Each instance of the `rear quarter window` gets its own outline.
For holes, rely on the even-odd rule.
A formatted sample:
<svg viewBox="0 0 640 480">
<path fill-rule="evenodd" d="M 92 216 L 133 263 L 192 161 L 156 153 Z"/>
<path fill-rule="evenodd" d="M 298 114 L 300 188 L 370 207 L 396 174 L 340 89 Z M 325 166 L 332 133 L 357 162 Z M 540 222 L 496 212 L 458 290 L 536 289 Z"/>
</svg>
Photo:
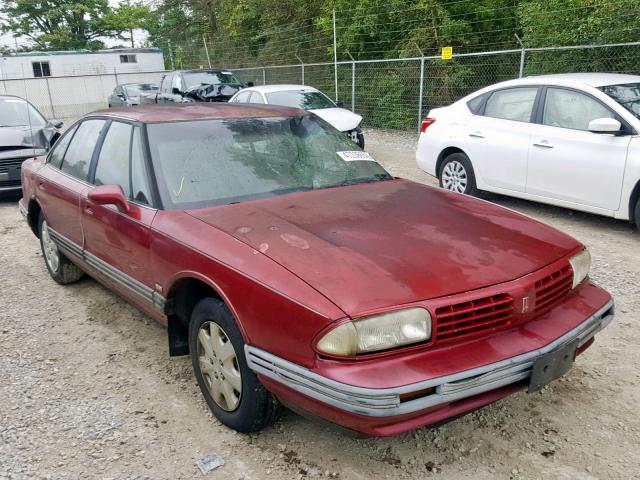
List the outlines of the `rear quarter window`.
<svg viewBox="0 0 640 480">
<path fill-rule="evenodd" d="M 487 94 L 482 94 L 468 101 L 467 102 L 467 106 L 470 111 L 475 115 L 479 115 L 481 112 L 482 107 L 487 96 Z"/>
</svg>

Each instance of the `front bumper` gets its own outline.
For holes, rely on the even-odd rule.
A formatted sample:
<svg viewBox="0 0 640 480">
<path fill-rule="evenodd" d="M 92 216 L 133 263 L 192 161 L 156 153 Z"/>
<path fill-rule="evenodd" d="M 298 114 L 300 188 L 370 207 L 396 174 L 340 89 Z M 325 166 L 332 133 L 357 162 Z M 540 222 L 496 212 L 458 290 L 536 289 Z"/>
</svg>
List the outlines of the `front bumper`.
<svg viewBox="0 0 640 480">
<path fill-rule="evenodd" d="M 429 424 L 489 403 L 526 387 L 535 361 L 542 356 L 577 340 L 579 353 L 587 347 L 595 334 L 607 326 L 613 319 L 613 301 L 609 299 L 607 303 L 586 319 L 550 342 L 536 349 L 495 362 L 414 383 L 388 388 L 370 388 L 348 384 L 329 378 L 252 346 L 244 347 L 248 366 L 261 377 L 267 387 L 290 403 L 306 406 L 307 410 L 350 428 L 374 434 L 391 434 Z M 395 422 L 397 427 L 388 428 Z M 434 416 L 431 412 L 441 412 Z"/>
</svg>

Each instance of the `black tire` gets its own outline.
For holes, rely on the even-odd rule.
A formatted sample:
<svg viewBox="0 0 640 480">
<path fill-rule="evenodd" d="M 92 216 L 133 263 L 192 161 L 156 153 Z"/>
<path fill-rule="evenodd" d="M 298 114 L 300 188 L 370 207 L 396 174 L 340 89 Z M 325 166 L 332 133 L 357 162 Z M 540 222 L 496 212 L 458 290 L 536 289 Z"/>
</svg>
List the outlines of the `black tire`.
<svg viewBox="0 0 640 480">
<path fill-rule="evenodd" d="M 640 230 L 640 198 L 636 201 L 636 205 L 634 211 L 634 219 L 635 225 L 638 230 Z"/>
<path fill-rule="evenodd" d="M 214 298 L 203 298 L 195 307 L 192 313 L 189 328 L 189 346 L 194 372 L 202 393 L 211 410 L 218 420 L 227 426 L 239 432 L 246 433 L 259 431 L 277 420 L 283 410 L 279 401 L 264 388 L 253 371 L 248 368 L 246 361 L 244 348 L 245 344 L 241 333 L 231 312 L 223 302 Z M 201 327 L 205 328 L 208 323 L 214 323 L 221 328 L 226 337 L 231 343 L 236 354 L 235 364 L 240 374 L 242 386 L 237 406 L 232 410 L 225 409 L 214 400 L 201 369 L 198 337 Z"/>
<path fill-rule="evenodd" d="M 358 144 L 360 148 L 364 150 L 365 146 L 364 134 L 361 132 L 360 131 L 357 135 L 357 144 Z"/>
<path fill-rule="evenodd" d="M 478 190 L 476 185 L 475 174 L 471 162 L 466 154 L 461 152 L 457 152 L 447 156 L 442 163 L 438 173 L 439 183 L 442 188 L 459 193 L 470 195 L 478 195 Z"/>
<path fill-rule="evenodd" d="M 43 257 L 47 269 L 51 277 L 58 283 L 64 285 L 76 282 L 84 276 L 84 272 L 55 247 L 50 246 L 48 253 L 46 244 L 50 238 L 48 231 L 42 232 L 46 227 L 46 220 L 41 212 L 38 222 L 38 230 Z M 53 254 L 57 255 L 57 261 L 50 260 Z"/>
</svg>

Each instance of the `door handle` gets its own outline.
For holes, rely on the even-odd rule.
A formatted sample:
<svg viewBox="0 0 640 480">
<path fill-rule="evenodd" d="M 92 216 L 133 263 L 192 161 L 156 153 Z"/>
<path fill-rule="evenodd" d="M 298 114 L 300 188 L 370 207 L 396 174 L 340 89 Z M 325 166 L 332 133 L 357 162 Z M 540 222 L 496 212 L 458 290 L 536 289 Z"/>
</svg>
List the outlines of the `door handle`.
<svg viewBox="0 0 640 480">
<path fill-rule="evenodd" d="M 477 131 L 469 134 L 469 137 L 478 138 L 485 138 L 483 134 L 479 131 Z"/>
<path fill-rule="evenodd" d="M 543 140 L 542 141 L 534 143 L 532 145 L 540 148 L 546 148 L 550 149 L 555 147 L 548 142 L 549 141 Z"/>
</svg>

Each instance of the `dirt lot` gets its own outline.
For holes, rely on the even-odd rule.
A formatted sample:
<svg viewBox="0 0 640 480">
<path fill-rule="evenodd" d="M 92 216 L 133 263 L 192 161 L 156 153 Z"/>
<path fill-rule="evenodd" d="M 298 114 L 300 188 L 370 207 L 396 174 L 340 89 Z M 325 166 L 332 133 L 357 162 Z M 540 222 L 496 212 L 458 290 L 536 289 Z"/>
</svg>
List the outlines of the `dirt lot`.
<svg viewBox="0 0 640 480">
<path fill-rule="evenodd" d="M 212 419 L 195 383 L 188 358 L 169 359 L 164 329 L 89 278 L 69 287 L 58 286 L 48 277 L 37 240 L 21 219 L 14 199 L 0 201 L 0 269 L 2 308 L 0 312 L 0 478 L 146 478 L 159 479 L 202 478 L 194 462 L 212 451 L 222 456 L 227 464 L 205 477 L 212 479 L 283 479 L 334 477 L 345 479 L 424 478 L 563 478 L 640 478 L 640 360 L 638 312 L 640 308 L 640 234 L 622 222 L 493 195 L 488 199 L 545 221 L 577 237 L 590 247 L 594 260 L 592 277 L 616 296 L 618 318 L 579 359 L 571 373 L 535 395 L 521 393 L 441 427 L 416 431 L 390 439 L 358 439 L 288 412 L 275 426 L 255 435 L 236 434 Z M 416 169 L 414 161 L 415 136 L 381 132 L 367 132 L 368 150 L 394 174 L 433 185 L 434 181 Z"/>
</svg>

